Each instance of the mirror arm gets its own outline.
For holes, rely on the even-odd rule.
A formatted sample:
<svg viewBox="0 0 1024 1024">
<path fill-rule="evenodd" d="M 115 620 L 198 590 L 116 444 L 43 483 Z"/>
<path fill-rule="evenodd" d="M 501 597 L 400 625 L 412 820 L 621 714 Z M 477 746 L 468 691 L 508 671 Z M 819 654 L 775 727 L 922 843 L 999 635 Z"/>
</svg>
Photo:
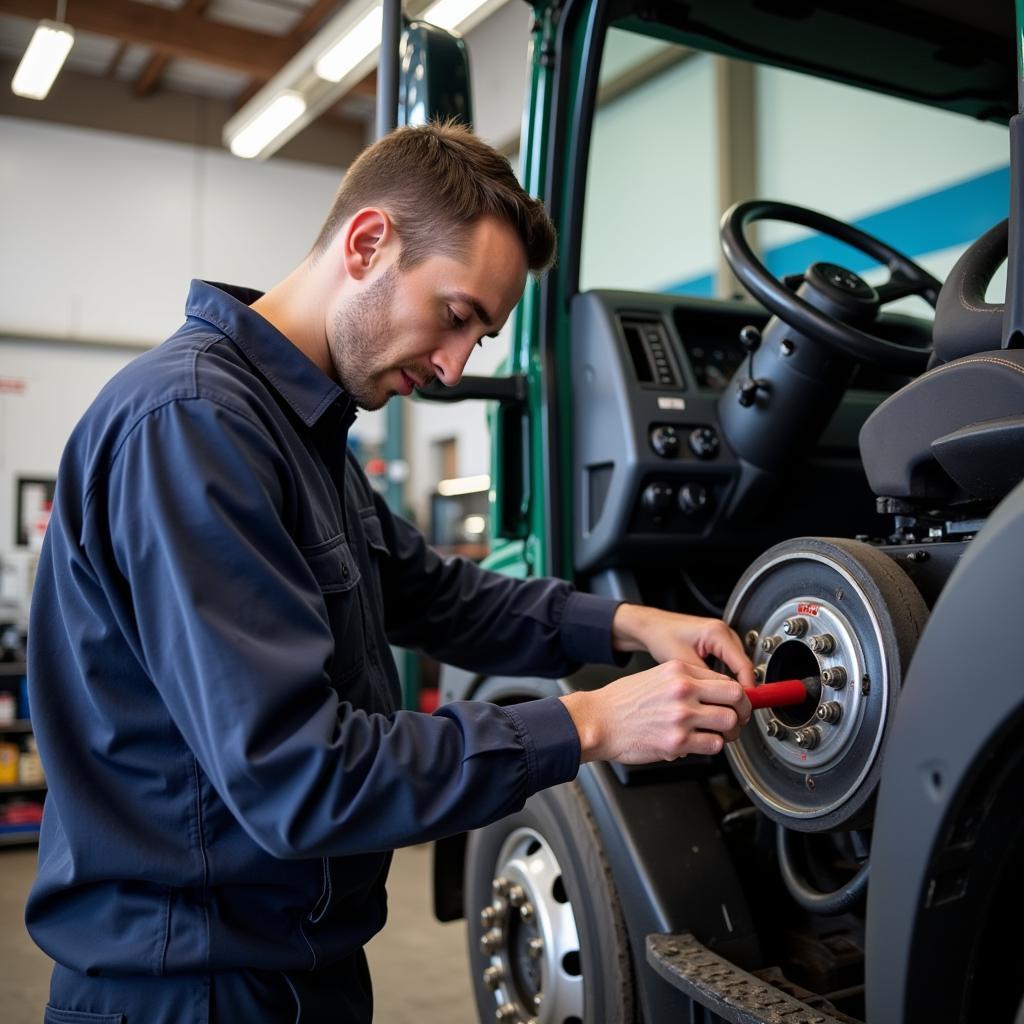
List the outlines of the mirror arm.
<svg viewBox="0 0 1024 1024">
<path fill-rule="evenodd" d="M 526 378 L 522 373 L 503 377 L 463 376 L 458 383 L 450 387 L 445 386 L 434 380 L 426 387 L 415 392 L 419 398 L 437 402 L 457 402 L 470 399 L 495 400 L 503 404 L 522 405 L 526 399 Z"/>
</svg>

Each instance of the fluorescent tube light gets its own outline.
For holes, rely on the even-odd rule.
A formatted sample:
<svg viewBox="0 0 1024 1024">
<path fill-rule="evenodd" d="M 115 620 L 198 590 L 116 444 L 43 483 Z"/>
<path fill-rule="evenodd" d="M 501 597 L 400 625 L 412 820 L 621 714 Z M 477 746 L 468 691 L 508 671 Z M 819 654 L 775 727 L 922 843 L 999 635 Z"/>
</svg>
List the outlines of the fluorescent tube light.
<svg viewBox="0 0 1024 1024">
<path fill-rule="evenodd" d="M 485 491 L 490 488 L 490 477 L 485 475 L 463 477 L 440 480 L 437 486 L 437 492 L 442 496 L 454 496 Z"/>
<path fill-rule="evenodd" d="M 232 137 L 229 144 L 231 152 L 238 157 L 252 158 L 257 156 L 289 126 L 306 111 L 306 101 L 302 95 L 292 90 L 282 92 L 247 123 Z"/>
<path fill-rule="evenodd" d="M 318 59 L 315 64 L 315 72 L 323 80 L 338 83 L 362 61 L 381 45 L 382 31 L 382 6 L 375 6 Z"/>
<path fill-rule="evenodd" d="M 42 100 L 47 96 L 74 42 L 74 31 L 69 25 L 43 19 L 38 25 L 17 69 L 11 84 L 13 92 L 21 97 Z"/>
<path fill-rule="evenodd" d="M 415 18 L 449 31 L 457 31 L 464 34 L 474 27 L 506 0 L 438 0 Z"/>
</svg>

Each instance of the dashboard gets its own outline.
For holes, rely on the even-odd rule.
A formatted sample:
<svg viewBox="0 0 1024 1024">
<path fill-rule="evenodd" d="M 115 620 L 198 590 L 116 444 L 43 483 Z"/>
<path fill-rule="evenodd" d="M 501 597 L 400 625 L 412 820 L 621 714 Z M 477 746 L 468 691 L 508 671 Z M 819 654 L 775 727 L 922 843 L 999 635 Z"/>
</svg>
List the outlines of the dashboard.
<svg viewBox="0 0 1024 1024">
<path fill-rule="evenodd" d="M 882 527 L 860 463 L 856 437 L 867 415 L 903 380 L 855 380 L 808 457 L 798 459 L 782 473 L 768 473 L 736 456 L 721 429 L 720 404 L 738 399 L 730 382 L 749 354 L 739 335 L 744 326 L 763 330 L 769 315 L 755 303 L 612 291 L 590 291 L 573 297 L 572 321 L 574 555 L 577 572 L 588 573 L 615 566 L 659 566 L 678 554 L 690 566 L 725 558 L 746 558 L 785 537 L 812 533 L 850 535 L 879 532 Z"/>
</svg>

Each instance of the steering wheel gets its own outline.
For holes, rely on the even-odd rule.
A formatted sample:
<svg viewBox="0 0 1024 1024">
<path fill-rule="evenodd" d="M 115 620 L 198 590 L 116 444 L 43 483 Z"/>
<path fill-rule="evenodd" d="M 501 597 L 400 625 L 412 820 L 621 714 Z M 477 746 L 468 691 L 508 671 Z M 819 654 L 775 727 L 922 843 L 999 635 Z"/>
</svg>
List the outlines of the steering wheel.
<svg viewBox="0 0 1024 1024">
<path fill-rule="evenodd" d="M 915 375 L 925 370 L 932 349 L 902 344 L 864 331 L 834 314 L 840 311 L 853 322 L 870 322 L 882 306 L 905 296 L 918 295 L 935 308 L 941 283 L 915 262 L 880 240 L 848 224 L 803 207 L 767 200 L 753 200 L 734 204 L 722 217 L 720 229 L 722 248 L 729 265 L 744 287 L 771 312 L 810 338 L 821 340 L 858 360 L 899 373 Z M 762 220 L 773 220 L 803 226 L 850 245 L 888 267 L 890 279 L 876 288 L 845 268 L 827 263 L 815 263 L 803 275 L 779 281 L 755 254 L 745 236 L 746 226 Z M 814 296 L 820 307 L 807 300 Z M 794 290 L 799 284 L 802 295 Z"/>
</svg>

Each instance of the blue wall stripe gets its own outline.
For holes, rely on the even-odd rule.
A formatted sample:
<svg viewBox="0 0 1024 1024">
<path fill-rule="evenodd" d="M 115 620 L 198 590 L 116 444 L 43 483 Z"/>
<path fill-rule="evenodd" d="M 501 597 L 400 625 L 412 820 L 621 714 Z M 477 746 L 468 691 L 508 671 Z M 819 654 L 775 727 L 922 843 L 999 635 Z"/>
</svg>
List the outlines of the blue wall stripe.
<svg viewBox="0 0 1024 1024">
<path fill-rule="evenodd" d="M 971 242 L 1008 214 L 1010 171 L 1008 165 L 866 216 L 854 222 L 860 229 L 881 239 L 908 256 L 915 257 Z M 871 258 L 844 244 L 820 235 L 771 248 L 763 256 L 766 267 L 777 276 L 801 272 L 814 262 L 835 262 L 859 273 L 875 265 Z M 714 292 L 715 274 L 705 274 L 676 283 L 664 289 L 673 294 L 712 296 Z"/>
</svg>

